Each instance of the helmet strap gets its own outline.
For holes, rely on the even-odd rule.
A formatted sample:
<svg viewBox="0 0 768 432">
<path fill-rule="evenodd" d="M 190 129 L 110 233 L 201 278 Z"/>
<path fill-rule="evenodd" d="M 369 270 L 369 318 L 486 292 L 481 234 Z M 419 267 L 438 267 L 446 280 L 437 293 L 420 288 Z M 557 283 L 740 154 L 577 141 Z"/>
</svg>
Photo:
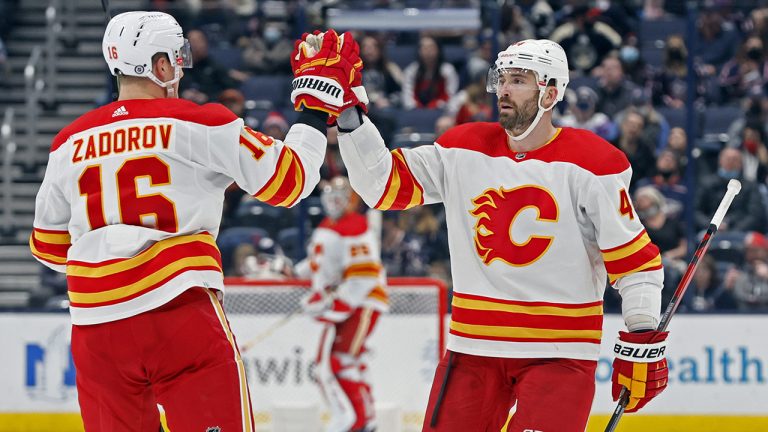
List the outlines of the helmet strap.
<svg viewBox="0 0 768 432">
<path fill-rule="evenodd" d="M 520 141 L 526 138 L 533 130 L 537 125 L 545 112 L 550 110 L 554 107 L 554 103 L 548 108 L 544 108 L 542 104 L 543 99 L 546 91 L 546 87 L 539 89 L 538 110 L 536 115 L 533 121 L 525 131 L 519 135 L 513 135 L 510 131 L 505 129 L 505 131 L 510 138 L 515 141 Z"/>
<path fill-rule="evenodd" d="M 151 70 L 147 76 L 147 77 L 156 84 L 161 87 L 165 88 L 167 98 L 173 98 L 175 93 L 173 86 L 176 83 L 181 79 L 181 68 L 178 66 L 174 66 L 174 78 L 166 82 L 161 81 Z"/>
</svg>

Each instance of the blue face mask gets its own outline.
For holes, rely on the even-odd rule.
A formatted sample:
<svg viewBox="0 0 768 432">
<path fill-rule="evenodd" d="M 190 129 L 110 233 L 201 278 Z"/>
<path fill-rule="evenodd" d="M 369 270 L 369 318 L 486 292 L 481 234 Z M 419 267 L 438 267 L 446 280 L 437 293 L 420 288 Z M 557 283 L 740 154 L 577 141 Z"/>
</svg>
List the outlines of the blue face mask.
<svg viewBox="0 0 768 432">
<path fill-rule="evenodd" d="M 730 180 L 731 179 L 737 179 L 740 175 L 741 174 L 740 170 L 726 170 L 722 168 L 718 168 L 718 175 L 722 178 Z"/>
<path fill-rule="evenodd" d="M 637 48 L 633 46 L 622 46 L 619 55 L 622 61 L 629 64 L 635 63 L 639 58 L 639 52 Z"/>
</svg>

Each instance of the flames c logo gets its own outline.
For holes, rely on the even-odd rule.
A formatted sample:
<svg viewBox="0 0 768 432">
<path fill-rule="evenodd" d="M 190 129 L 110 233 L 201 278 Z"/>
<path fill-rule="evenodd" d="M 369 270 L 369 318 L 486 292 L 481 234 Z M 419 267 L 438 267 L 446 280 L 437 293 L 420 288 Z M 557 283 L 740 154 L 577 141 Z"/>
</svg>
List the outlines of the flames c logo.
<svg viewBox="0 0 768 432">
<path fill-rule="evenodd" d="M 539 186 L 526 185 L 511 189 L 489 189 L 471 201 L 475 206 L 469 213 L 477 218 L 475 226 L 475 246 L 478 254 L 487 266 L 495 260 L 500 260 L 512 266 L 525 266 L 537 261 L 548 249 L 553 241 L 551 236 L 539 236 L 531 234 L 523 244 L 517 243 L 512 239 L 511 228 L 517 216 L 525 209 L 531 207 L 537 210 L 537 221 L 546 222 L 556 222 L 558 218 L 558 206 L 552 194 Z"/>
</svg>

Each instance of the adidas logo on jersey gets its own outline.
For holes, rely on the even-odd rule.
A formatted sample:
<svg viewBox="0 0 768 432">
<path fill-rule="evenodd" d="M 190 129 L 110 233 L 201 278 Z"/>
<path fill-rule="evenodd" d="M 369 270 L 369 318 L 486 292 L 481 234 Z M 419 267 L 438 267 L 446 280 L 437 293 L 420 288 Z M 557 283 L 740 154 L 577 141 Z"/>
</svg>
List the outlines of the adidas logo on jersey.
<svg viewBox="0 0 768 432">
<path fill-rule="evenodd" d="M 115 117 L 126 115 L 130 114 L 129 113 L 124 106 L 121 106 L 115 110 L 112 115 L 113 119 Z"/>
</svg>

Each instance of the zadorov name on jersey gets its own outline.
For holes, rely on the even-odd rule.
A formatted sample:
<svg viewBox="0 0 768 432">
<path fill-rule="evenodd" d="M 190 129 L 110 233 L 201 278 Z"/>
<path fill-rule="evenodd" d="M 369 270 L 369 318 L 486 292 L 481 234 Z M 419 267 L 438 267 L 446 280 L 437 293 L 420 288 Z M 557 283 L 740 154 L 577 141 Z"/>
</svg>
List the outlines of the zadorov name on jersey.
<svg viewBox="0 0 768 432">
<path fill-rule="evenodd" d="M 636 359 L 642 359 L 653 360 L 663 358 L 666 346 L 664 346 L 653 348 L 642 347 L 624 346 L 618 343 L 614 344 L 614 353 L 618 356 Z"/>
<path fill-rule="evenodd" d="M 335 98 L 339 98 L 342 88 L 334 83 L 325 81 L 311 77 L 303 77 L 295 79 L 292 83 L 292 90 L 301 89 L 312 89 L 329 95 Z"/>
</svg>

